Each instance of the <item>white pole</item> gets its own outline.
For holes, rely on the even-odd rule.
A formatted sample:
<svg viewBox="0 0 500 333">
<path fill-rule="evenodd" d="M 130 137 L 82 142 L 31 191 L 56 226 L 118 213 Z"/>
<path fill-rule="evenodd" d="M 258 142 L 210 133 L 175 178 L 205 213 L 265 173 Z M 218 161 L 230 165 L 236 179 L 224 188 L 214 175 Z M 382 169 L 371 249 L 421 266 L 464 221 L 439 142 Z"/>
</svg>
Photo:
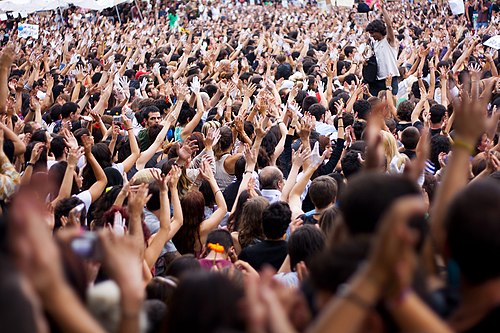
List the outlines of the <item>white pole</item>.
<svg viewBox="0 0 500 333">
<path fill-rule="evenodd" d="M 120 25 L 121 25 L 122 22 L 121 21 L 120 14 L 116 5 L 115 4 L 115 8 L 117 15 Z"/>
</svg>

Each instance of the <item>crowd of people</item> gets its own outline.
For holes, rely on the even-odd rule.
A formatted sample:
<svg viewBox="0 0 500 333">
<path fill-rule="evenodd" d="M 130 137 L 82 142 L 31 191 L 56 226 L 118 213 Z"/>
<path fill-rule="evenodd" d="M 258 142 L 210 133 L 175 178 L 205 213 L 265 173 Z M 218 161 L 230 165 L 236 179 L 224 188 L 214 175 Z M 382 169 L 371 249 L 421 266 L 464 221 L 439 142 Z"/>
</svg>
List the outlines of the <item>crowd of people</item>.
<svg viewBox="0 0 500 333">
<path fill-rule="evenodd" d="M 372 332 L 487 333 L 500 331 L 500 267 L 495 264 L 500 248 L 500 145 L 499 141 L 500 91 L 498 52 L 486 41 L 499 34 L 495 7 L 490 2 L 466 3 L 465 15 L 452 15 L 447 3 L 364 1 L 350 8 L 301 2 L 256 4 L 202 1 L 198 2 L 146 2 L 126 4 L 99 13 L 75 8 L 35 14 L 2 23 L 3 38 L 0 61 L 0 332 L 224 332 L 281 333 Z M 20 38 L 18 24 L 38 24 L 39 36 Z"/>
</svg>

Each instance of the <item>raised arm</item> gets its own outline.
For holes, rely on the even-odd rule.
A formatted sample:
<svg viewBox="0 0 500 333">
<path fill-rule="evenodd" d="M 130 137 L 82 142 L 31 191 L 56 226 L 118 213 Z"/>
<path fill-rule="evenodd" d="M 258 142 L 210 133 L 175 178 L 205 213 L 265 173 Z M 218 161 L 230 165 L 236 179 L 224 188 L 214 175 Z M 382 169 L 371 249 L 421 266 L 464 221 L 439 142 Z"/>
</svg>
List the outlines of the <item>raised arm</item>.
<svg viewBox="0 0 500 333">
<path fill-rule="evenodd" d="M 469 99 L 467 94 L 462 94 L 462 101 L 454 100 L 455 128 L 455 136 L 453 149 L 441 185 L 438 189 L 435 197 L 434 204 L 431 209 L 431 218 L 430 223 L 431 229 L 438 251 L 444 253 L 446 239 L 444 221 L 450 204 L 453 198 L 461 189 L 465 187 L 468 181 L 469 171 L 469 163 L 470 155 L 474 152 L 476 143 L 481 134 L 486 131 L 487 124 L 486 113 L 487 105 L 490 100 L 493 86 L 496 82 L 492 80 L 487 85 L 482 96 L 477 99 Z"/>
<path fill-rule="evenodd" d="M 171 221 L 170 216 L 170 206 L 168 192 L 168 183 L 169 179 L 167 175 L 161 175 L 159 169 L 151 169 L 151 173 L 159 187 L 160 191 L 160 228 L 149 245 L 145 250 L 144 259 L 147 264 L 149 269 L 152 269 L 166 243 L 169 239 L 171 226 L 170 225 Z"/>
<path fill-rule="evenodd" d="M 84 145 L 84 149 L 85 155 L 87 162 L 91 167 L 97 181 L 89 188 L 90 195 L 91 193 L 92 202 L 95 202 L 101 195 L 105 189 L 107 184 L 107 179 L 106 174 L 93 155 L 91 151 L 92 144 L 92 140 L 89 136 L 85 135 L 81 137 Z"/>
<path fill-rule="evenodd" d="M 128 134 L 128 138 L 130 145 L 131 151 L 131 155 L 129 156 L 123 161 L 124 171 L 127 172 L 133 167 L 140 156 L 140 150 L 135 136 L 133 131 L 132 122 L 129 118 L 124 115 L 122 115 L 123 122 L 126 130 Z"/>
<path fill-rule="evenodd" d="M 396 45 L 396 41 L 393 28 L 392 20 L 389 14 L 385 8 L 385 0 L 378 0 L 378 2 L 382 10 L 382 12 L 387 31 L 387 40 L 391 46 L 395 47 Z"/>
<path fill-rule="evenodd" d="M 220 190 L 212 170 L 208 162 L 204 160 L 200 166 L 200 172 L 202 177 L 208 181 L 213 192 L 215 197 L 215 201 L 217 206 L 217 210 L 207 219 L 202 222 L 200 226 L 200 233 L 205 235 L 209 232 L 217 227 L 227 213 L 227 206 L 223 195 L 221 190 Z"/>
</svg>

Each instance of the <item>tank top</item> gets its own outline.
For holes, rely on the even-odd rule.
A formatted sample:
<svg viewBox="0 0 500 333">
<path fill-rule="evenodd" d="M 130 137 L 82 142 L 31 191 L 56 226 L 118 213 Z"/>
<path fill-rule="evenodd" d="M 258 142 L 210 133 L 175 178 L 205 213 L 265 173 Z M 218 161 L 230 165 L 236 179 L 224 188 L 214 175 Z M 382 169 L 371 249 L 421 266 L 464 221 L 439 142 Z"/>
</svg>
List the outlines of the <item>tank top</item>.
<svg viewBox="0 0 500 333">
<path fill-rule="evenodd" d="M 223 155 L 220 159 L 215 161 L 215 178 L 219 187 L 221 191 L 224 191 L 228 185 L 232 183 L 235 179 L 235 176 L 230 174 L 226 172 L 224 165 L 225 160 L 231 155 L 227 153 Z"/>
<path fill-rule="evenodd" d="M 398 48 L 390 45 L 386 36 L 382 40 L 378 41 L 374 40 L 373 45 L 374 50 L 377 61 L 377 79 L 380 80 L 384 79 L 391 75 L 395 77 L 399 76 L 399 71 L 397 65 L 397 58 Z"/>
</svg>

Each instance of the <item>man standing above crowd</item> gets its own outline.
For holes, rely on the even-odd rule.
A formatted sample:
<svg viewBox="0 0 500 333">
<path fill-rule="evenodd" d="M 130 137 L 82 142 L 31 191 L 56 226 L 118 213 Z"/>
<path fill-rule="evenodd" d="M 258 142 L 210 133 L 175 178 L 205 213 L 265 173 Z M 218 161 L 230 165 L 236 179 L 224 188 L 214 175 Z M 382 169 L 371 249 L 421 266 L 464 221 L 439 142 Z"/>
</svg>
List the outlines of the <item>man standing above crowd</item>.
<svg viewBox="0 0 500 333">
<path fill-rule="evenodd" d="M 386 78 L 391 76 L 395 78 L 399 76 L 399 72 L 397 64 L 398 49 L 392 25 L 392 20 L 384 6 L 384 2 L 380 0 L 378 2 L 383 14 L 384 21 L 378 19 L 370 22 L 365 30 L 370 34 L 373 51 L 377 60 L 377 80 L 369 85 L 370 92 L 373 96 L 377 96 L 379 92 L 387 88 L 392 89 L 393 95 L 396 95 L 398 91 L 398 80 L 393 78 L 391 87 L 386 87 Z"/>
</svg>

